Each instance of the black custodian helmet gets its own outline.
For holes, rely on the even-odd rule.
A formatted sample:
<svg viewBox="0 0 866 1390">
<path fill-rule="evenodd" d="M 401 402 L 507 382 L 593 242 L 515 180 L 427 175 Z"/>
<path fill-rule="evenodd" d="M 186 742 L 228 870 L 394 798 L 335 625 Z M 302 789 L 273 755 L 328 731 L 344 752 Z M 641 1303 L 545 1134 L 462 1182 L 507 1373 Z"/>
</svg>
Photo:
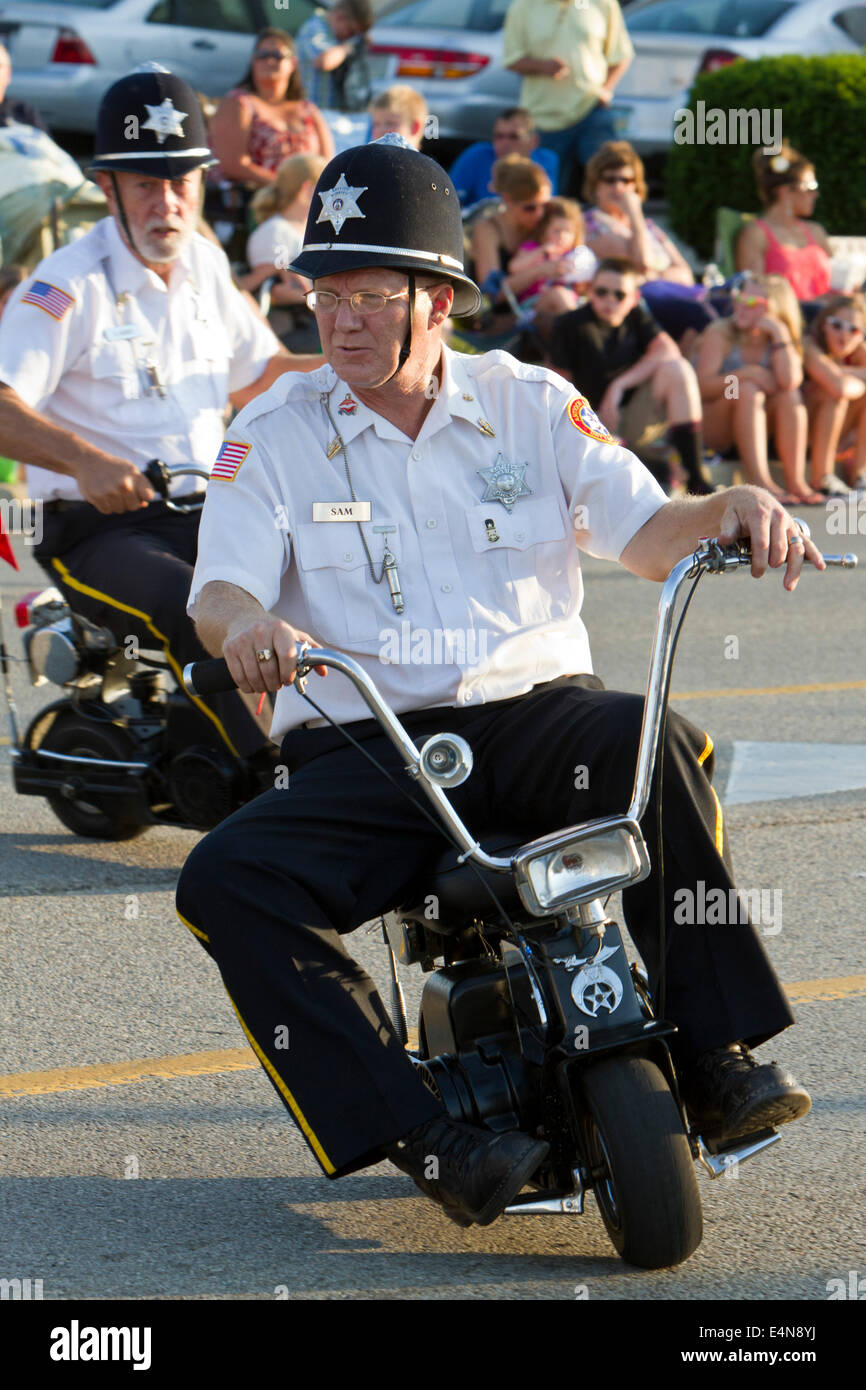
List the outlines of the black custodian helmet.
<svg viewBox="0 0 866 1390">
<path fill-rule="evenodd" d="M 99 108 L 95 138 L 95 154 L 89 168 L 114 173 L 127 171 L 164 179 L 180 178 L 194 169 L 208 167 L 216 162 L 208 146 L 206 125 L 199 101 L 190 85 L 158 64 L 146 64 L 113 84 L 105 94 Z"/>
<path fill-rule="evenodd" d="M 305 231 L 303 247 L 290 268 L 309 279 L 375 266 L 406 272 L 440 276 L 451 283 L 455 293 L 453 312 L 457 317 L 475 313 L 482 302 L 477 285 L 464 273 L 462 216 L 457 194 L 447 173 L 436 161 L 412 148 L 398 136 L 386 135 L 382 139 L 346 150 L 330 161 L 318 179 Z"/>
</svg>

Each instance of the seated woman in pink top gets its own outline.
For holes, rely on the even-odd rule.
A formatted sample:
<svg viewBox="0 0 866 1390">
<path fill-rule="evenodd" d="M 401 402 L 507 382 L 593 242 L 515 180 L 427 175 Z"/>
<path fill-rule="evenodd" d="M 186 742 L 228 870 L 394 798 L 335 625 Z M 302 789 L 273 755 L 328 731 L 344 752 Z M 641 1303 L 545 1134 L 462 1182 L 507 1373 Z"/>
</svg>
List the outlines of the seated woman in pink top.
<svg viewBox="0 0 866 1390">
<path fill-rule="evenodd" d="M 265 28 L 257 37 L 249 73 L 241 83 L 223 98 L 209 127 L 210 144 L 220 163 L 208 176 L 211 182 L 225 180 L 263 188 L 274 182 L 277 170 L 284 159 L 293 154 L 306 154 L 330 159 L 334 152 L 333 136 L 318 107 L 304 99 L 293 41 L 287 33 L 275 28 Z"/>
<path fill-rule="evenodd" d="M 752 159 L 759 195 L 767 210 L 765 216 L 746 225 L 737 239 L 736 268 L 760 273 L 781 275 L 787 279 L 800 303 L 814 302 L 829 291 L 831 250 L 826 233 L 819 223 L 807 220 L 813 211 L 818 191 L 814 168 L 809 159 L 784 144 L 780 153 L 774 154 L 758 149 Z"/>
</svg>

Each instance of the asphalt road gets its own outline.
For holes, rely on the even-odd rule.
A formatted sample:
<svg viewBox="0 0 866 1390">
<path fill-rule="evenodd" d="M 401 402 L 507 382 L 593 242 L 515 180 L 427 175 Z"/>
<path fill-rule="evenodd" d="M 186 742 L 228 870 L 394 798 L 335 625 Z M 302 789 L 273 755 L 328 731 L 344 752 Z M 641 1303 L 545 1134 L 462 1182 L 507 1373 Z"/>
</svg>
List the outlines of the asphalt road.
<svg viewBox="0 0 866 1390">
<path fill-rule="evenodd" d="M 504 1218 L 485 1230 L 459 1231 L 388 1164 L 332 1184 L 325 1180 L 248 1051 L 214 967 L 173 913 L 173 885 L 196 834 L 157 828 L 124 845 L 82 841 L 65 832 L 42 801 L 12 794 L 6 746 L 0 748 L 0 1024 L 4 1043 L 0 1082 L 0 1278 L 42 1279 L 44 1299 L 575 1300 L 828 1300 L 828 1281 L 866 1275 L 864 1242 L 863 921 L 866 916 L 866 812 L 863 789 L 816 795 L 792 782 L 794 796 L 733 806 L 727 813 L 739 883 L 783 891 L 783 927 L 764 941 L 780 977 L 797 999 L 798 1025 L 762 1051 L 792 1067 L 814 1096 L 811 1116 L 783 1131 L 783 1142 L 741 1168 L 735 1180 L 700 1178 L 705 1224 L 704 1242 L 685 1266 L 650 1274 L 624 1266 L 613 1251 L 591 1199 L 584 1217 Z M 687 621 L 673 683 L 681 710 L 712 735 L 717 747 L 717 785 L 723 798 L 734 741 L 838 744 L 853 750 L 866 746 L 866 569 L 806 575 L 794 597 L 783 592 L 778 574 L 757 583 L 744 573 L 704 580 Z M 643 688 L 658 589 L 611 566 L 588 562 L 586 608 L 597 668 L 610 688 Z M 8 619 L 9 599 L 42 581 L 30 555 L 17 543 L 24 569 L 0 574 L 10 647 L 20 650 Z M 378 937 L 357 932 L 349 946 L 384 988 L 387 967 Z M 52 691 L 30 691 L 18 666 L 14 682 L 24 716 L 46 703 Z M 864 535 L 825 538 L 824 549 L 866 551 Z M 424 978 L 403 971 L 412 1016 Z M 809 519 L 820 538 L 823 515 L 810 508 Z"/>
</svg>

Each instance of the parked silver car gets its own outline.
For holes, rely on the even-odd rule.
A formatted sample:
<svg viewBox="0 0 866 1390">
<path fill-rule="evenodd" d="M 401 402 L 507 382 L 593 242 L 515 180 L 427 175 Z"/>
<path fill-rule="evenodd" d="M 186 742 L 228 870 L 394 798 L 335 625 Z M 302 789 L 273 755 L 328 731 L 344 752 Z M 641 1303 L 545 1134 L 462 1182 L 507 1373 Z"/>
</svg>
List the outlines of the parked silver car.
<svg viewBox="0 0 866 1390">
<path fill-rule="evenodd" d="M 316 8 L 312 0 L 291 0 L 285 9 L 263 0 L 51 0 L 23 0 L 5 4 L 0 0 L 0 37 L 10 51 L 14 71 L 8 94 L 10 99 L 31 101 L 52 128 L 91 133 L 101 97 L 109 86 L 143 60 L 158 61 L 210 96 L 224 95 L 248 69 L 255 33 L 270 24 L 295 32 Z"/>
<path fill-rule="evenodd" d="M 617 87 L 613 108 L 621 134 L 644 153 L 663 151 L 673 142 L 674 111 L 686 103 L 688 91 L 697 73 L 737 59 L 793 54 L 815 55 L 833 52 L 862 52 L 866 41 L 866 1 L 840 0 L 637 0 L 623 9 L 636 52 L 634 61 Z M 502 68 L 502 27 L 511 0 L 417 0 L 392 12 L 371 31 L 376 86 L 408 81 L 424 93 L 442 140 L 470 141 L 489 138 L 498 112 L 519 102 L 520 78 Z"/>
</svg>

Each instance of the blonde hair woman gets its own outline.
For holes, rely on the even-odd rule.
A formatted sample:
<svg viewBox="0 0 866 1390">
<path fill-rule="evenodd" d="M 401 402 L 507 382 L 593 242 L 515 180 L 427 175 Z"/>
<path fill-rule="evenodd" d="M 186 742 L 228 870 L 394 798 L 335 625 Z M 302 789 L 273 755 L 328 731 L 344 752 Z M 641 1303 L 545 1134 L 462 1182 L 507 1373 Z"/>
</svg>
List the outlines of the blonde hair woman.
<svg viewBox="0 0 866 1390">
<path fill-rule="evenodd" d="M 323 157 L 305 154 L 291 155 L 279 167 L 273 184 L 257 192 L 251 205 L 253 215 L 258 225 L 247 242 L 247 258 L 251 271 L 240 279 L 241 287 L 253 291 L 267 278 L 277 273 L 280 281 L 273 289 L 272 303 L 276 305 L 300 304 L 312 283 L 286 269 L 301 251 L 306 222 L 316 182 L 326 163 Z"/>
<path fill-rule="evenodd" d="M 805 479 L 807 416 L 800 389 L 803 379 L 802 323 L 798 304 L 789 283 L 778 275 L 749 275 L 732 294 L 733 315 L 710 324 L 701 337 L 696 364 L 703 405 L 704 440 L 709 447 L 723 453 L 735 444 L 746 481 L 771 491 L 784 505 L 821 502 L 824 498 L 809 487 Z M 771 477 L 768 462 L 768 438 L 772 435 L 783 469 L 786 488 L 780 489 Z"/>
</svg>

